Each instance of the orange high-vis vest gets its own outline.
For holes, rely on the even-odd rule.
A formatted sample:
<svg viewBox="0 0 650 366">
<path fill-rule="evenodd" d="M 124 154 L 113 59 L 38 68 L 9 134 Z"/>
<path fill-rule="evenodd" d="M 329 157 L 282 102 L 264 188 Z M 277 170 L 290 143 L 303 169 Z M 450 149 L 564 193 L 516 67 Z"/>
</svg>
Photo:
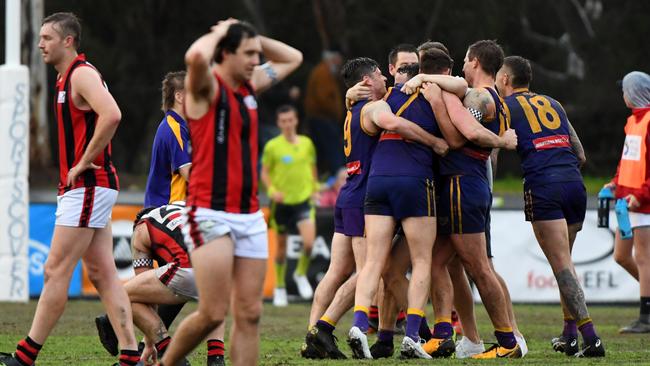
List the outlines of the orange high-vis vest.
<svg viewBox="0 0 650 366">
<path fill-rule="evenodd" d="M 646 179 L 646 171 L 647 167 L 646 154 L 647 150 L 646 139 L 650 122 L 650 112 L 646 112 L 643 116 L 640 122 L 637 122 L 637 118 L 634 114 L 628 117 L 625 129 L 626 137 L 620 164 L 618 180 L 619 185 L 637 189 L 641 188 Z"/>
</svg>

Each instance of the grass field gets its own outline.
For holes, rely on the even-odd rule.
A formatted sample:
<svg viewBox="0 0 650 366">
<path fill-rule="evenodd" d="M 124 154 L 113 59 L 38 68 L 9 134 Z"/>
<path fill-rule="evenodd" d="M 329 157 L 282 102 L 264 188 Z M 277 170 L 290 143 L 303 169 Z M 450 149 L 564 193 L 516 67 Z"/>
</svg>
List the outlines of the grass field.
<svg viewBox="0 0 650 366">
<path fill-rule="evenodd" d="M 590 310 L 606 347 L 607 355 L 606 359 L 573 359 L 553 352 L 550 347 L 549 339 L 561 330 L 561 314 L 558 306 L 544 305 L 517 305 L 515 310 L 520 326 L 527 339 L 530 351 L 524 360 L 494 361 L 460 360 L 452 359 L 431 361 L 437 364 L 452 365 L 485 363 L 492 364 L 550 365 L 563 364 L 596 365 L 650 365 L 650 335 L 622 336 L 617 334 L 617 329 L 632 320 L 639 313 L 636 307 L 593 306 Z M 62 319 L 45 346 L 37 362 L 38 366 L 55 365 L 109 365 L 116 360 L 108 355 L 101 346 L 96 336 L 93 318 L 103 310 L 100 301 L 70 301 Z M 397 358 L 372 361 L 347 360 L 343 361 L 313 361 L 300 358 L 299 349 L 305 333 L 309 304 L 296 304 L 279 310 L 266 303 L 261 327 L 262 341 L 260 359 L 261 365 L 335 365 L 370 364 L 382 365 L 403 364 L 423 364 L 428 362 L 421 360 L 402 361 Z M 28 304 L 0 304 L 0 351 L 13 351 L 15 344 L 28 330 L 35 305 L 33 301 Z M 488 341 L 494 341 L 485 311 L 479 306 L 477 312 L 481 334 Z M 336 333 L 340 339 L 339 345 L 346 355 L 351 353 L 343 340 L 352 318 L 347 317 L 342 320 Z M 205 364 L 205 346 L 201 346 L 189 358 L 193 365 Z M 181 314 L 187 314 L 196 307 L 190 303 Z M 370 341 L 375 342 L 372 335 Z"/>
</svg>

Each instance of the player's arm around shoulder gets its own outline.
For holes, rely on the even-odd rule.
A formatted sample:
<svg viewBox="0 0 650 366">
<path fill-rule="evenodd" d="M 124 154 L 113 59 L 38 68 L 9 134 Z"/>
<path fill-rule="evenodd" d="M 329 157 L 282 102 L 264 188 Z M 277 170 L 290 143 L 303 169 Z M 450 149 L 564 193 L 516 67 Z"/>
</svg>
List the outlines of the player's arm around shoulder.
<svg viewBox="0 0 650 366">
<path fill-rule="evenodd" d="M 260 93 L 266 90 L 278 82 L 284 79 L 302 64 L 303 57 L 302 52 L 282 42 L 263 36 L 259 36 L 263 52 L 268 61 L 264 64 L 256 67 L 251 78 L 251 82 L 256 91 Z"/>
<path fill-rule="evenodd" d="M 360 114 L 360 127 L 365 133 L 371 136 L 377 135 L 382 129 L 387 130 L 391 130 L 392 125 L 381 121 L 379 121 L 379 115 L 383 113 L 388 113 L 393 114 L 388 103 L 383 100 L 376 100 L 378 101 L 367 102 L 362 108 Z"/>
</svg>

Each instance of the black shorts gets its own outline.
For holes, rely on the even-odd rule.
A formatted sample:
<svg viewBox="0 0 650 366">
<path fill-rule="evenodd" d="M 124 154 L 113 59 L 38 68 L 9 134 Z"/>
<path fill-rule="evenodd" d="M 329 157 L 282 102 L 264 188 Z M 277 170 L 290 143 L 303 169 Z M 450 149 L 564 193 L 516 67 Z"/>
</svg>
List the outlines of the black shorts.
<svg viewBox="0 0 650 366">
<path fill-rule="evenodd" d="M 315 219 L 315 208 L 309 199 L 305 201 L 294 205 L 289 205 L 273 202 L 271 205 L 271 213 L 270 226 L 279 234 L 285 234 L 290 230 L 295 228 L 299 222 L 308 219 Z"/>
</svg>

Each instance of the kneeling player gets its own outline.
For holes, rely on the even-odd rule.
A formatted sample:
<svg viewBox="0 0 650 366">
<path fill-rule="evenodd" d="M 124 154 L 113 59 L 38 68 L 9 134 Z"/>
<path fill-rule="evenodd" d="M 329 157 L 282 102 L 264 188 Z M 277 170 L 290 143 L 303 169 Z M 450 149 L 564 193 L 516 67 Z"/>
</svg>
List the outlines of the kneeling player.
<svg viewBox="0 0 650 366">
<path fill-rule="evenodd" d="M 135 277 L 124 285 L 132 305 L 134 323 L 145 335 L 145 347 L 142 353 L 142 360 L 147 362 L 151 359 L 155 360 L 164 353 L 171 340 L 167 330 L 154 308 L 157 304 L 181 304 L 198 297 L 194 279 L 194 274 L 183 239 L 181 228 L 183 205 L 170 204 L 156 208 L 146 208 L 140 211 L 135 219 L 132 240 Z M 208 336 L 208 366 L 224 365 L 224 326 L 223 324 Z M 99 316 L 96 321 L 102 344 L 112 354 L 117 353 L 117 342 L 110 324 L 104 316 Z M 153 269 L 153 260 L 159 264 L 159 268 Z"/>
</svg>

